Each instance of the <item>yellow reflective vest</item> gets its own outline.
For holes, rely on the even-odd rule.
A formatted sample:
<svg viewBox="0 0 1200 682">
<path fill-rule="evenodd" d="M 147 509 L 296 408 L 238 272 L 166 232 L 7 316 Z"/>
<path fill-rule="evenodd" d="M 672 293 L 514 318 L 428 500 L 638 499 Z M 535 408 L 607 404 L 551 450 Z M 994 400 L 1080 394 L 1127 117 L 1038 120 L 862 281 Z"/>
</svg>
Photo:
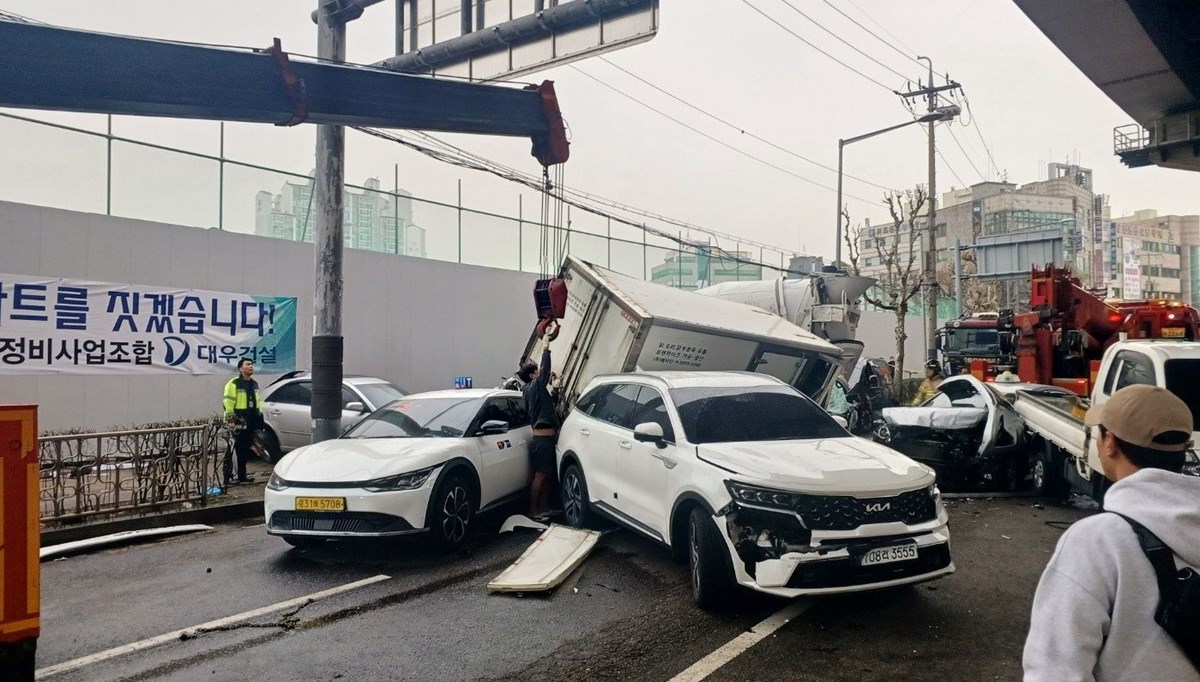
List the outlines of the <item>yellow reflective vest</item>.
<svg viewBox="0 0 1200 682">
<path fill-rule="evenodd" d="M 223 401 L 224 413 L 226 420 L 236 414 L 250 412 L 261 413 L 261 395 L 256 381 L 250 380 L 254 393 L 254 407 L 250 408 L 250 398 L 247 390 L 241 386 L 242 381 L 239 375 L 230 380 L 224 387 Z"/>
<path fill-rule="evenodd" d="M 938 388 L 944 379 L 940 375 L 932 379 L 926 378 L 920 385 L 911 405 L 917 406 L 936 395 Z"/>
</svg>

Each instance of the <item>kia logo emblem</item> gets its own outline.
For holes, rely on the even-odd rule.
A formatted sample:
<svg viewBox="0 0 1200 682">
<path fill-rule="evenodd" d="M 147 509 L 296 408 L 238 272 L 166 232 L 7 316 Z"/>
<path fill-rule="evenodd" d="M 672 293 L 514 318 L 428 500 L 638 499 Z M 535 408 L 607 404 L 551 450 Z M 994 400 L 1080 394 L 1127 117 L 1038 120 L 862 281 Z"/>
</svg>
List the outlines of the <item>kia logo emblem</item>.
<svg viewBox="0 0 1200 682">
<path fill-rule="evenodd" d="M 890 510 L 890 502 L 888 503 L 878 503 L 868 504 L 866 507 L 866 511 L 872 513 L 877 513 L 886 511 Z"/>
</svg>

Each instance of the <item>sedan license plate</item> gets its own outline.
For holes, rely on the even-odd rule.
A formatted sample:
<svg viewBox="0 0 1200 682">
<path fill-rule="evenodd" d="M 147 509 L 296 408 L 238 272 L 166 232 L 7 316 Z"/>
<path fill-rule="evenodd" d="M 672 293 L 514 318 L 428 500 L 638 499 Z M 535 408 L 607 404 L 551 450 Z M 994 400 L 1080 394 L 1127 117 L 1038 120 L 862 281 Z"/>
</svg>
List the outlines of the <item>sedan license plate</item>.
<svg viewBox="0 0 1200 682">
<path fill-rule="evenodd" d="M 860 561 L 860 565 L 867 566 L 910 560 L 918 558 L 918 551 L 915 544 L 901 545 L 875 548 L 863 555 Z"/>
<path fill-rule="evenodd" d="M 299 511 L 327 511 L 338 512 L 345 511 L 346 507 L 346 502 L 345 498 L 339 497 L 297 497 L 295 500 L 295 509 Z"/>
<path fill-rule="evenodd" d="M 1184 338 L 1186 334 L 1186 329 L 1183 327 L 1164 327 L 1162 330 L 1162 334 L 1163 338 Z"/>
</svg>

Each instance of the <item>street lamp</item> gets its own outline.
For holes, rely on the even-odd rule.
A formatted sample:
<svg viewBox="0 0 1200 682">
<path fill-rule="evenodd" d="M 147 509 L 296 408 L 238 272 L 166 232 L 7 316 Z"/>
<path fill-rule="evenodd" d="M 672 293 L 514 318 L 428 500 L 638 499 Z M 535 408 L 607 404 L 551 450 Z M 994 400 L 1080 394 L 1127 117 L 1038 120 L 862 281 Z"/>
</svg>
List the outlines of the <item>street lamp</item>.
<svg viewBox="0 0 1200 682">
<path fill-rule="evenodd" d="M 845 146 L 914 124 L 928 123 L 953 119 L 960 112 L 957 106 L 941 108 L 910 121 L 846 139 L 839 139 L 838 144 L 837 214 L 836 233 L 835 262 L 840 267 L 841 259 L 843 205 L 843 150 Z"/>
</svg>

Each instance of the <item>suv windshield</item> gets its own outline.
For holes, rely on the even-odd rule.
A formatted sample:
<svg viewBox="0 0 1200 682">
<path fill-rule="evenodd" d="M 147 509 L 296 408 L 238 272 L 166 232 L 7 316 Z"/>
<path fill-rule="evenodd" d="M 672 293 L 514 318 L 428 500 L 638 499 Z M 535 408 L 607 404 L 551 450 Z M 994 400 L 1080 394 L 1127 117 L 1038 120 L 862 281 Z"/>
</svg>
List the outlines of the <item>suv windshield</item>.
<svg viewBox="0 0 1200 682">
<path fill-rule="evenodd" d="M 1173 359 L 1165 361 L 1164 365 L 1165 387 L 1185 402 L 1193 414 L 1193 430 L 1200 430 L 1200 360 L 1192 359 Z"/>
<path fill-rule="evenodd" d="M 741 387 L 706 387 L 674 389 L 669 392 L 678 410 L 686 439 L 694 444 L 777 440 L 791 440 L 847 437 L 848 433 L 814 402 L 790 387 L 782 386 L 760 386 L 751 388 Z"/>
<path fill-rule="evenodd" d="M 359 390 L 374 407 L 381 407 L 397 399 L 404 397 L 406 393 L 396 386 L 389 383 L 380 382 L 374 383 L 355 384 L 355 388 Z"/>
<path fill-rule="evenodd" d="M 455 438 L 464 436 L 484 400 L 480 398 L 428 398 L 422 399 L 399 400 L 372 414 L 347 431 L 342 438 L 437 438 L 442 437 Z"/>
</svg>

